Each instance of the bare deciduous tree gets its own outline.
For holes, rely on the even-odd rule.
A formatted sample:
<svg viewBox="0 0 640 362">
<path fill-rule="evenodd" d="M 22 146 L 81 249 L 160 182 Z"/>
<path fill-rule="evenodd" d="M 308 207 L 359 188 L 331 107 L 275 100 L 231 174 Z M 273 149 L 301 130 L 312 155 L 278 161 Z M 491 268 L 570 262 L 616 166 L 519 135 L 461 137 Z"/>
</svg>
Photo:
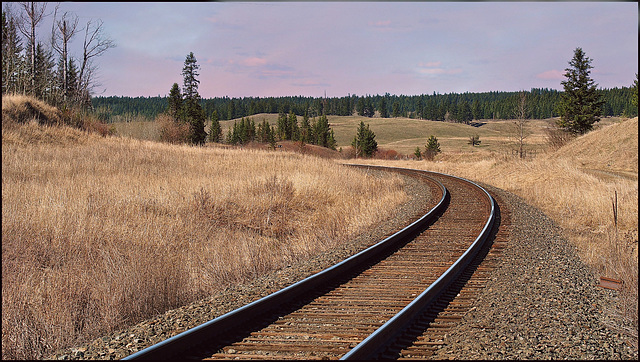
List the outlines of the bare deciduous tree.
<svg viewBox="0 0 640 362">
<path fill-rule="evenodd" d="M 81 66 L 79 75 L 80 91 L 83 98 L 88 98 L 91 91 L 97 85 L 95 82 L 96 67 L 92 63 L 93 58 L 100 56 L 107 50 L 116 46 L 114 41 L 103 33 L 103 24 L 102 20 L 89 20 L 85 28 L 85 33 L 83 47 L 83 53 Z"/>
<path fill-rule="evenodd" d="M 61 19 L 57 20 L 58 5 L 54 12 L 54 19 L 52 27 L 51 42 L 52 47 L 61 57 L 63 65 L 62 74 L 62 88 L 63 98 L 66 102 L 68 91 L 68 46 L 71 40 L 76 34 L 78 30 L 77 28 L 79 19 L 78 16 L 70 14 L 66 12 L 63 14 Z"/>
<path fill-rule="evenodd" d="M 515 117 L 515 122 L 514 120 L 516 142 L 517 142 L 519 147 L 518 152 L 520 159 L 524 158 L 524 142 L 526 138 L 530 135 L 530 131 L 528 128 L 528 119 L 527 119 L 529 111 L 525 92 L 520 92 L 520 96 L 514 113 Z"/>
<path fill-rule="evenodd" d="M 30 73 L 32 92 L 35 87 L 35 80 L 36 64 L 35 64 L 37 40 L 36 35 L 36 29 L 38 25 L 42 20 L 46 9 L 47 3 L 27 2 L 20 2 L 19 5 L 24 11 L 20 14 L 19 21 L 16 23 L 19 30 L 27 40 L 28 45 L 30 49 Z"/>
</svg>

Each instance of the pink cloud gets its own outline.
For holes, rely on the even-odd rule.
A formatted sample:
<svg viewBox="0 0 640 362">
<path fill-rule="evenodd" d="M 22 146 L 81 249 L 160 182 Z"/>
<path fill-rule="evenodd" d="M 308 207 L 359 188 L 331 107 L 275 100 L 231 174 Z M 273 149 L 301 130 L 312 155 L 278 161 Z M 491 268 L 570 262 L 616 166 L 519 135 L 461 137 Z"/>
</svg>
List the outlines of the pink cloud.
<svg viewBox="0 0 640 362">
<path fill-rule="evenodd" d="M 559 80 L 564 79 L 564 73 L 563 71 L 555 70 L 550 70 L 538 74 L 537 73 L 536 78 L 546 80 Z"/>
<path fill-rule="evenodd" d="M 427 68 L 438 67 L 441 65 L 441 62 L 439 61 L 435 62 L 433 62 L 419 63 L 418 67 L 423 67 Z"/>
<path fill-rule="evenodd" d="M 462 72 L 462 69 L 458 68 L 452 69 L 446 69 L 441 67 L 442 63 L 441 61 L 437 61 L 433 62 L 428 62 L 424 63 L 422 62 L 418 64 L 418 72 L 424 74 L 436 75 L 443 74 L 457 74 Z"/>
<path fill-rule="evenodd" d="M 417 70 L 421 73 L 426 74 L 438 75 L 436 74 L 458 74 L 462 72 L 462 69 L 458 68 L 454 69 L 432 68 L 427 68 L 425 69 L 421 69 Z"/>
<path fill-rule="evenodd" d="M 267 60 L 263 58 L 254 57 L 243 59 L 241 63 L 246 66 L 250 66 L 251 67 L 265 65 L 267 62 Z"/>
</svg>

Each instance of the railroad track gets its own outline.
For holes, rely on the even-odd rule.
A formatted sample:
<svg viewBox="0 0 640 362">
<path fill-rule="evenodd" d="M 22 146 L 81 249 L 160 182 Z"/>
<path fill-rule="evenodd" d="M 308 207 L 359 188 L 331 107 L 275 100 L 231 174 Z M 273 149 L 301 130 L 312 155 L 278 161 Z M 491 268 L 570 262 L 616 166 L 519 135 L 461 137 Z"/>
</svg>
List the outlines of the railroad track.
<svg viewBox="0 0 640 362">
<path fill-rule="evenodd" d="M 200 359 L 349 359 L 424 357 L 433 352 L 438 336 L 420 335 L 450 303 L 469 279 L 488 252 L 489 239 L 498 213 L 494 200 L 484 189 L 466 180 L 443 174 L 396 168 L 376 167 L 424 179 L 432 189 L 432 195 L 437 202 L 428 213 L 399 232 L 334 266 L 270 295 L 125 358 L 130 359 L 166 359 L 174 357 Z"/>
</svg>

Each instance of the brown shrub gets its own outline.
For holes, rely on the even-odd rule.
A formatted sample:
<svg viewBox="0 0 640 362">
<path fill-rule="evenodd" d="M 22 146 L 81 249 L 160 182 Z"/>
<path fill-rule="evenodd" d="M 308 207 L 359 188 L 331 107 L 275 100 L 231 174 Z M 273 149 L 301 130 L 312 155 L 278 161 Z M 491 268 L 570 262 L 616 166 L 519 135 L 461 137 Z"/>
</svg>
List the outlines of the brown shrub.
<svg viewBox="0 0 640 362">
<path fill-rule="evenodd" d="M 377 152 L 375 153 L 374 157 L 378 159 L 389 160 L 396 160 L 401 158 L 402 157 L 397 151 L 390 149 L 388 149 L 378 148 Z"/>
<path fill-rule="evenodd" d="M 166 114 L 161 114 L 157 116 L 156 121 L 159 125 L 160 141 L 175 144 L 180 143 L 184 143 L 188 142 L 190 129 L 189 125 L 185 123 L 181 123 L 176 120 L 172 117 Z"/>
<path fill-rule="evenodd" d="M 551 123 L 550 126 L 545 129 L 545 139 L 548 145 L 553 149 L 559 149 L 573 139 L 575 136 L 559 127 L 555 123 Z"/>
</svg>

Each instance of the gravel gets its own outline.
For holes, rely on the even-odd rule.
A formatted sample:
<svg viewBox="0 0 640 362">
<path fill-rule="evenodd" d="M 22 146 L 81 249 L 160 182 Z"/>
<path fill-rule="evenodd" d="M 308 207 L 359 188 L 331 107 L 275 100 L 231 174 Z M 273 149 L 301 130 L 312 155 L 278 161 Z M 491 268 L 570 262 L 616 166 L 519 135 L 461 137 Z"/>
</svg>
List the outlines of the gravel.
<svg viewBox="0 0 640 362">
<path fill-rule="evenodd" d="M 484 185 L 493 194 L 497 195 L 511 212 L 512 223 L 509 243 L 502 255 L 500 266 L 494 270 L 493 277 L 476 302 L 475 307 L 445 339 L 446 344 L 432 357 L 441 359 L 638 359 L 638 342 L 615 330 L 615 323 L 623 323 L 618 320 L 612 320 L 609 311 L 615 303 L 616 292 L 597 287 L 598 280 L 580 260 L 574 247 L 561 236 L 561 231 L 548 217 L 510 193 Z M 421 214 L 429 201 L 428 187 L 407 177 L 408 194 L 412 200 L 402 206 L 392 218 L 363 234 L 349 244 L 276 271 L 247 283 L 230 287 L 208 298 L 154 317 L 131 327 L 91 341 L 84 345 L 59 351 L 51 359 L 116 359 L 124 357 L 271 293 L 325 268 L 381 240 L 408 224 Z"/>
<path fill-rule="evenodd" d="M 512 225 L 508 245 L 501 257 L 500 266 L 493 271 L 492 278 L 472 309 L 445 339 L 446 343 L 433 357 L 437 359 L 505 359 L 638 359 L 638 341 L 605 325 L 622 324 L 622 320 L 612 321 L 609 311 L 615 304 L 617 292 L 597 287 L 599 280 L 579 258 L 575 246 L 562 237 L 562 230 L 549 218 L 514 195 L 483 184 L 491 193 L 498 195 L 511 211 Z"/>
</svg>

